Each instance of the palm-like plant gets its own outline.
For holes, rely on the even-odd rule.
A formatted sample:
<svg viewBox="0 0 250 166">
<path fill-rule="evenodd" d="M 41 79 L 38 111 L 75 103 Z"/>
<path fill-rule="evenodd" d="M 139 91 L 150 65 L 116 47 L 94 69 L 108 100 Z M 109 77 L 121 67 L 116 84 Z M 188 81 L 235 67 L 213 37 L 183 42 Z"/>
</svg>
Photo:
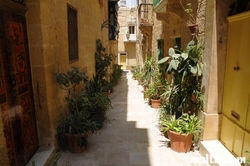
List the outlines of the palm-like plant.
<svg viewBox="0 0 250 166">
<path fill-rule="evenodd" d="M 173 114 L 176 114 L 177 118 L 184 112 L 192 111 L 190 112 L 193 113 L 202 108 L 203 105 L 201 89 L 201 83 L 203 67 L 203 59 L 202 61 L 203 48 L 201 44 L 191 41 L 187 46 L 185 52 L 181 52 L 172 48 L 169 49 L 169 56 L 165 57 L 158 62 L 160 64 L 165 64 L 165 69 L 168 74 L 172 75 L 172 81 L 167 92 L 168 94 L 169 108 Z M 197 96 L 195 100 L 191 98 L 194 93 Z"/>
<path fill-rule="evenodd" d="M 160 122 L 163 127 L 163 131 L 165 132 L 168 130 L 170 130 L 180 134 L 183 134 L 187 136 L 187 135 L 192 134 L 194 135 L 194 142 L 196 142 L 202 129 L 202 121 L 198 119 L 199 118 L 195 115 L 189 115 L 188 113 L 184 113 L 183 115 L 178 118 L 174 115 L 168 119 L 162 119 Z"/>
<path fill-rule="evenodd" d="M 149 84 L 147 89 L 146 92 L 152 100 L 153 99 L 157 100 L 161 99 L 161 95 L 167 90 L 167 86 L 168 84 L 166 80 L 166 79 L 163 78 L 161 73 L 160 73 L 159 69 L 155 69 L 152 74 L 152 82 Z"/>
<path fill-rule="evenodd" d="M 152 82 L 153 74 L 154 76 L 154 71 L 158 69 L 158 68 L 155 58 L 152 56 L 147 56 L 146 58 L 146 62 L 145 60 L 144 65 L 142 69 L 143 76 L 142 77 L 142 84 L 144 87 L 148 87 L 148 85 Z"/>
</svg>

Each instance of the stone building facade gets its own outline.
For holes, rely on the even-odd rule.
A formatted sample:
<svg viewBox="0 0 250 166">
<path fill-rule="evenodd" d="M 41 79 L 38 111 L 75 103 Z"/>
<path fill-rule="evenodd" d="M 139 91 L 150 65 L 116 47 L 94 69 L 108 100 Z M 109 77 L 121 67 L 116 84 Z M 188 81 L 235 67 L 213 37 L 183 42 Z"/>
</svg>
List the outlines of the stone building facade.
<svg viewBox="0 0 250 166">
<path fill-rule="evenodd" d="M 129 7 L 121 3 L 122 4 L 119 8 L 118 13 L 118 21 L 120 25 L 120 31 L 118 41 L 118 56 L 117 58 L 118 64 L 123 65 L 122 68 L 125 69 L 131 69 L 131 66 L 135 66 L 137 62 L 136 61 L 136 41 L 137 27 L 136 20 L 137 16 L 136 7 Z"/>
<path fill-rule="evenodd" d="M 58 1 L 44 0 L 28 0 L 24 1 L 4 0 L 0 0 L 0 7 L 1 21 L 0 25 L 1 33 L 0 45 L 1 87 L 0 146 L 0 157 L 1 165 L 25 165 L 31 158 L 38 148 L 49 152 L 48 157 L 57 149 L 56 132 L 57 123 L 62 113 L 65 109 L 64 99 L 65 93 L 59 89 L 54 77 L 54 73 L 70 71 L 74 65 L 85 70 L 90 77 L 95 73 L 95 62 L 96 40 L 101 39 L 107 53 L 117 55 L 118 51 L 116 38 L 112 36 L 110 40 L 109 28 L 103 24 L 109 19 L 109 8 L 112 7 L 112 12 L 117 9 L 116 5 L 117 1 L 103 0 L 86 0 L 82 1 L 74 0 L 62 0 Z"/>
<path fill-rule="evenodd" d="M 204 45 L 204 61 L 206 65 L 204 69 L 202 84 L 203 83 L 205 105 L 203 110 L 200 111 L 200 117 L 203 121 L 203 130 L 201 134 L 201 146 L 205 148 L 206 141 L 213 140 L 217 140 L 235 156 L 243 156 L 248 157 L 245 151 L 250 149 L 250 135 L 249 124 L 250 118 L 249 101 L 247 96 L 250 92 L 247 83 L 249 72 L 247 72 L 247 66 L 245 66 L 245 70 L 239 66 L 244 66 L 243 61 L 247 61 L 246 54 L 247 54 L 245 41 L 249 41 L 247 30 L 245 28 L 249 28 L 249 14 L 250 5 L 248 1 L 234 2 L 227 0 L 223 1 L 209 0 L 138 0 L 138 37 L 139 41 L 137 46 L 138 64 L 142 65 L 148 52 L 157 59 L 168 56 L 168 48 L 173 47 L 180 49 L 184 49 L 189 41 L 194 37 L 186 25 L 189 19 L 189 15 L 185 12 L 186 4 L 191 3 L 197 25 L 196 29 L 197 37 Z M 238 23 L 243 26 L 246 31 L 242 32 L 242 36 L 238 38 L 239 42 L 235 43 L 244 56 L 241 63 L 238 57 L 235 59 L 230 57 L 232 50 L 232 41 L 228 40 L 228 36 L 239 36 L 235 30 L 231 30 Z M 153 17 L 152 22 L 148 21 L 148 24 L 143 24 L 141 14 L 142 6 L 152 6 L 153 9 L 147 18 Z M 232 68 L 236 71 L 244 70 L 245 74 L 238 83 L 232 83 L 237 76 L 231 73 L 229 68 Z M 242 93 L 231 92 L 228 84 L 234 87 L 238 87 Z M 233 96 L 237 94 L 242 100 L 234 101 Z M 243 106 L 238 106 L 243 102 Z"/>
</svg>

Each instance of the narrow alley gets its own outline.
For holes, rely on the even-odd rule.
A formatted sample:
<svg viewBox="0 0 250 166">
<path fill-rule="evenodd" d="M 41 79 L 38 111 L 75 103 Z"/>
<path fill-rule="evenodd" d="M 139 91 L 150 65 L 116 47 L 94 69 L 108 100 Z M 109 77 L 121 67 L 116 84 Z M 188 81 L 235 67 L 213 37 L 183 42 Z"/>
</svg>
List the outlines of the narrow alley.
<svg viewBox="0 0 250 166">
<path fill-rule="evenodd" d="M 122 78 L 118 85 L 115 87 L 114 91 L 110 96 L 112 102 L 113 108 L 110 108 L 107 115 L 110 122 L 106 123 L 99 133 L 89 137 L 88 141 L 89 141 L 87 150 L 79 154 L 74 154 L 68 151 L 61 152 L 61 156 L 58 162 L 58 166 L 175 166 L 206 165 L 201 163 L 192 163 L 191 160 L 196 161 L 202 157 L 198 151 L 192 151 L 188 153 L 178 153 L 173 151 L 167 147 L 167 140 L 158 129 L 157 114 L 157 110 L 150 107 L 143 98 L 142 87 L 138 85 L 137 81 L 132 79 L 132 74 L 128 71 L 124 71 Z"/>
</svg>

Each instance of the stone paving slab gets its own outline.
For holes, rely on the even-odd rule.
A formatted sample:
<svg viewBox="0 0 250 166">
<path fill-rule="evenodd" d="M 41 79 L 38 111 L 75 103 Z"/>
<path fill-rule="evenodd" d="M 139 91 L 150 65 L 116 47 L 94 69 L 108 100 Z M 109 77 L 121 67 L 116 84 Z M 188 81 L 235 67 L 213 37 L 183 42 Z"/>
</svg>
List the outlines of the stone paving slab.
<svg viewBox="0 0 250 166">
<path fill-rule="evenodd" d="M 178 153 L 171 150 L 168 146 L 168 141 L 158 129 L 157 110 L 150 107 L 143 98 L 142 87 L 138 85 L 137 81 L 132 79 L 132 74 L 127 70 L 123 75 L 121 82 L 115 87 L 114 91 L 110 96 L 113 108 L 110 108 L 107 114 L 111 122 L 105 124 L 103 128 L 101 129 L 100 134 L 96 134 L 90 137 L 88 147 L 83 153 L 77 154 L 73 154 L 68 151 L 62 152 L 61 157 L 58 162 L 58 166 L 68 166 L 66 165 L 75 166 L 177 166 L 206 166 L 206 163 L 191 163 L 191 159 L 201 159 L 202 157 L 198 151 L 186 153 Z"/>
</svg>

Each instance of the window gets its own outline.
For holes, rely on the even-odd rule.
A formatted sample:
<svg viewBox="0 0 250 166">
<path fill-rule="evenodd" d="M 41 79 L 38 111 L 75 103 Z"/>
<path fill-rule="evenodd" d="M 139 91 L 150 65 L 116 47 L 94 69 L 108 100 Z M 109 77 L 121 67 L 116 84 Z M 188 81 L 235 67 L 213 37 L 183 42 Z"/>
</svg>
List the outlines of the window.
<svg viewBox="0 0 250 166">
<path fill-rule="evenodd" d="M 175 38 L 175 42 L 177 44 L 173 47 L 176 49 L 179 49 L 180 51 L 181 47 L 181 38 L 179 37 L 180 38 Z"/>
<path fill-rule="evenodd" d="M 164 56 L 164 39 L 159 40 L 157 41 L 158 43 L 158 60 L 162 59 Z"/>
<path fill-rule="evenodd" d="M 78 59 L 78 36 L 77 19 L 77 11 L 72 7 L 68 5 L 67 7 L 68 21 L 68 40 L 69 58 L 69 62 L 77 61 Z"/>
<path fill-rule="evenodd" d="M 129 34 L 135 34 L 135 26 L 129 26 Z"/>
</svg>

